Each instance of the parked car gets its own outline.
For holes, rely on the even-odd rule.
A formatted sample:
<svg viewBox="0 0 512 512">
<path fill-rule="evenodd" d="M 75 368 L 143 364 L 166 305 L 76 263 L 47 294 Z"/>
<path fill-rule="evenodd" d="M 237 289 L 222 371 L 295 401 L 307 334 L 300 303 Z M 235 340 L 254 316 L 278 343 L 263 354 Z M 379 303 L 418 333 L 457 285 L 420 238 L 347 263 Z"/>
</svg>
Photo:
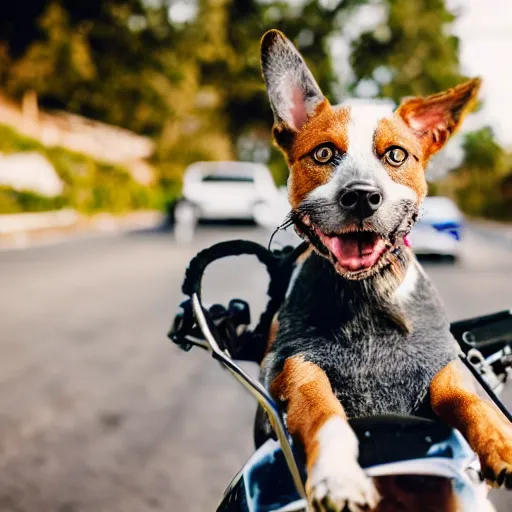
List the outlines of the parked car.
<svg viewBox="0 0 512 512">
<path fill-rule="evenodd" d="M 296 233 L 293 226 L 289 226 L 285 229 L 275 233 L 276 228 L 285 222 L 290 211 L 290 206 L 286 187 L 283 186 L 278 189 L 278 193 L 270 200 L 264 203 L 260 203 L 256 205 L 254 213 L 257 224 L 267 229 L 270 233 L 274 233 L 274 240 L 275 244 L 282 245 L 289 245 L 296 246 L 301 242 L 301 238 Z"/>
<path fill-rule="evenodd" d="M 462 214 L 454 202 L 450 199 L 446 197 L 439 197 L 435 196 L 426 198 L 422 206 L 419 220 L 409 235 L 412 247 L 417 255 L 427 255 L 446 256 L 456 260 L 461 255 L 463 230 L 464 219 Z"/>
<path fill-rule="evenodd" d="M 191 239 L 197 222 L 203 220 L 255 220 L 255 215 L 258 205 L 272 200 L 278 193 L 272 176 L 268 168 L 262 164 L 247 162 L 229 161 L 225 162 L 198 162 L 191 165 L 186 169 L 184 176 L 182 197 L 174 209 L 175 233 L 180 240 L 187 241 Z"/>
</svg>

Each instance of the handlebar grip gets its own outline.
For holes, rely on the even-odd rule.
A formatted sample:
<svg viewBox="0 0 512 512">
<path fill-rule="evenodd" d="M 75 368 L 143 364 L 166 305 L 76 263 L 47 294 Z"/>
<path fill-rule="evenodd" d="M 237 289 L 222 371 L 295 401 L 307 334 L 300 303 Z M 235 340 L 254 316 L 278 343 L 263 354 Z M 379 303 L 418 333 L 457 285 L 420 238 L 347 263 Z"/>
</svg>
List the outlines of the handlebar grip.
<svg viewBox="0 0 512 512">
<path fill-rule="evenodd" d="M 221 242 L 199 252 L 190 262 L 185 274 L 185 278 L 182 287 L 182 291 L 185 295 L 192 296 L 195 292 L 200 298 L 202 280 L 206 267 L 215 261 L 228 256 L 255 255 L 264 266 L 271 277 L 278 264 L 279 260 L 266 248 L 258 243 L 246 240 L 232 240 L 230 241 Z"/>
</svg>

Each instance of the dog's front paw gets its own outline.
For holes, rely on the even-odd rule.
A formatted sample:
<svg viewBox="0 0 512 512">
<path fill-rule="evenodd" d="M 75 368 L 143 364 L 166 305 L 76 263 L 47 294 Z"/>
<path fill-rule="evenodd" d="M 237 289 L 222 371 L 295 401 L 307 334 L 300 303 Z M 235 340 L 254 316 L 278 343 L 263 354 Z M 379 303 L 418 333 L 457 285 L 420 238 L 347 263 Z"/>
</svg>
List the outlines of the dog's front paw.
<svg viewBox="0 0 512 512">
<path fill-rule="evenodd" d="M 318 449 L 316 459 L 310 467 L 307 483 L 307 492 L 309 501 L 315 511 L 326 512 L 339 512 L 347 510 L 351 512 L 359 512 L 373 510 L 378 505 L 379 495 L 371 479 L 367 477 L 357 461 L 357 439 L 347 423 L 340 418 L 334 418 L 327 421 L 321 428 L 317 435 Z"/>
<path fill-rule="evenodd" d="M 354 459 L 344 461 L 341 457 L 333 464 L 326 464 L 319 459 L 320 465 L 314 467 L 307 484 L 309 500 L 315 511 L 328 512 L 339 512 L 347 510 L 351 512 L 358 512 L 374 510 L 379 500 L 379 495 L 371 479 L 367 477 Z"/>
<path fill-rule="evenodd" d="M 483 475 L 492 486 L 512 489 L 512 427 L 508 424 L 503 428 L 497 429 L 490 432 L 486 441 L 483 449 L 479 450 L 479 456 L 482 468 Z"/>
</svg>

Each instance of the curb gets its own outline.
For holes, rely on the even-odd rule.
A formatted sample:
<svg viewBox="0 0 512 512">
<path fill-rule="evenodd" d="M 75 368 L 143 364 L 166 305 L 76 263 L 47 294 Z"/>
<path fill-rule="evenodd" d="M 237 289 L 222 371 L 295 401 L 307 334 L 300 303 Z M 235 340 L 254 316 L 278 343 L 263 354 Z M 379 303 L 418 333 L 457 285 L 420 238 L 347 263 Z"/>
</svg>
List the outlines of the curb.
<svg viewBox="0 0 512 512">
<path fill-rule="evenodd" d="M 491 241 L 499 244 L 507 248 L 512 249 L 512 228 L 505 225 L 497 228 L 485 223 L 480 223 L 468 222 L 468 228 L 475 233 Z"/>
<path fill-rule="evenodd" d="M 25 232 L 56 227 L 68 227 L 77 223 L 80 217 L 75 210 L 68 209 L 55 211 L 36 213 L 4 214 L 0 214 L 0 236 L 21 232 Z"/>
<path fill-rule="evenodd" d="M 162 225 L 164 221 L 164 215 L 158 211 L 140 211 L 121 216 L 104 213 L 98 214 L 91 217 L 82 216 L 73 210 L 52 211 L 39 214 L 21 214 L 5 216 L 0 214 L 0 250 L 19 250 L 44 245 L 49 245 L 65 241 L 97 235 L 106 235 L 140 229 L 147 229 L 156 228 Z"/>
</svg>

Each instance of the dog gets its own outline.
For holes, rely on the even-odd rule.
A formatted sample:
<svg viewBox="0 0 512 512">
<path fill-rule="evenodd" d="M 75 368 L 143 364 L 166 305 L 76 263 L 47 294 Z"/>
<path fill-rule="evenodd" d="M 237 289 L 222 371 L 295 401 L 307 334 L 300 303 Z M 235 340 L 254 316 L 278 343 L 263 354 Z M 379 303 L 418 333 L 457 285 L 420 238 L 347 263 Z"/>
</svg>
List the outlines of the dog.
<svg viewBox="0 0 512 512">
<path fill-rule="evenodd" d="M 496 486 L 512 487 L 512 427 L 492 403 L 480 398 L 458 364 L 458 346 L 450 333 L 448 320 L 434 287 L 414 256 L 406 237 L 418 217 L 419 208 L 427 192 L 425 169 L 430 157 L 439 151 L 458 127 L 475 100 L 481 81 L 475 78 L 437 95 L 405 99 L 395 110 L 374 102 L 331 105 L 322 93 L 300 53 L 282 33 L 272 29 L 261 40 L 262 71 L 274 116 L 273 139 L 286 158 L 289 169 L 288 190 L 292 221 L 298 234 L 310 243 L 310 251 L 302 263 L 275 322 L 268 350 L 261 366 L 261 380 L 282 409 L 288 431 L 303 448 L 307 472 L 306 491 L 314 511 L 374 510 L 380 498 L 376 487 L 358 465 L 358 442 L 346 419 L 381 414 L 415 415 L 440 419 L 460 430 L 479 457 L 484 476 Z M 257 446 L 272 434 L 260 409 L 254 428 Z"/>
</svg>

